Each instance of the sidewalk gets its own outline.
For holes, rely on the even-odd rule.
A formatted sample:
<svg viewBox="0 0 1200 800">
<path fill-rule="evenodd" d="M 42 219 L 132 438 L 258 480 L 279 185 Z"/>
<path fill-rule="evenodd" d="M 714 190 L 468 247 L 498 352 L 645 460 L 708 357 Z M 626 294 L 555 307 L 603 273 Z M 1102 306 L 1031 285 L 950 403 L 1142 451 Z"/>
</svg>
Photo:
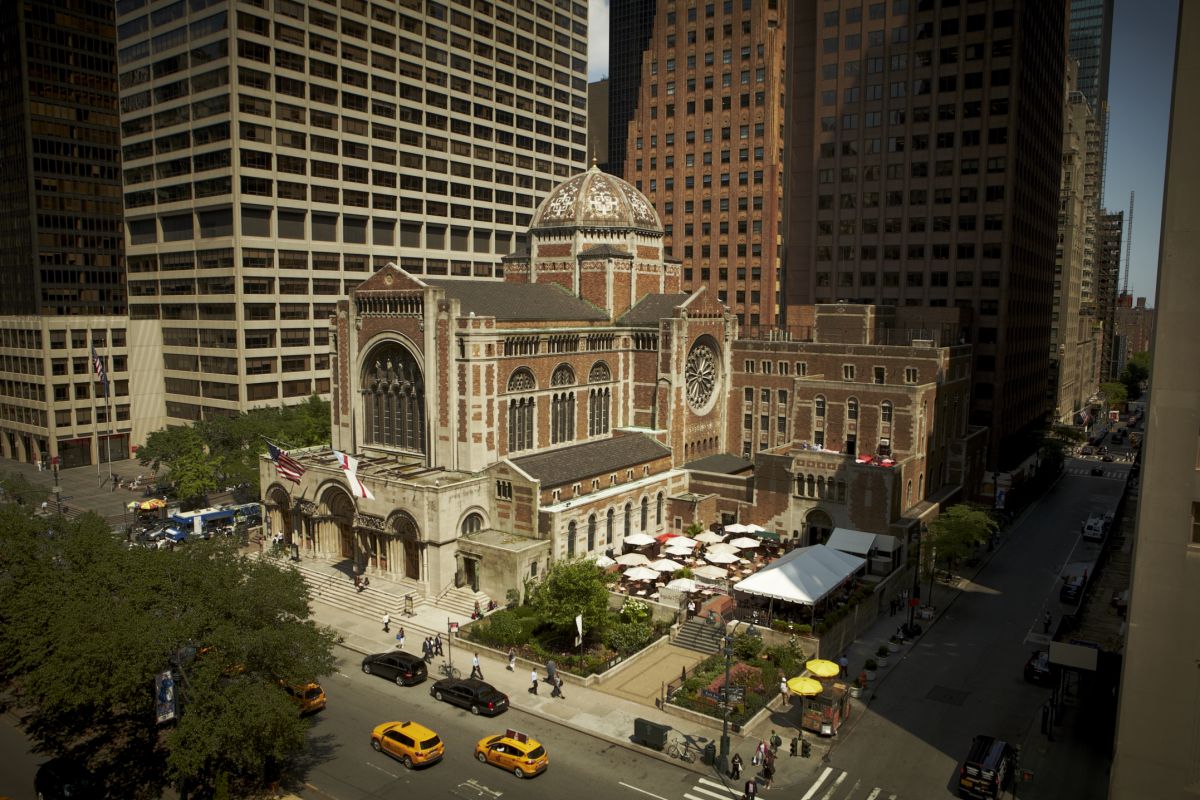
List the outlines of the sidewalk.
<svg viewBox="0 0 1200 800">
<path fill-rule="evenodd" d="M 143 490 L 113 489 L 109 480 L 110 464 L 100 464 L 98 472 L 95 464 L 59 470 L 58 481 L 61 488 L 61 500 L 64 514 L 72 518 L 88 511 L 94 511 L 114 525 L 122 524 L 126 514 L 126 506 L 130 501 L 143 499 Z M 0 462 L 0 472 L 24 476 L 35 487 L 44 488 L 51 513 L 57 510 L 53 488 L 55 481 L 53 470 L 39 470 L 34 464 L 12 461 Z M 150 476 L 151 470 L 133 459 L 111 462 L 111 474 L 126 481 L 140 474 Z"/>
</svg>

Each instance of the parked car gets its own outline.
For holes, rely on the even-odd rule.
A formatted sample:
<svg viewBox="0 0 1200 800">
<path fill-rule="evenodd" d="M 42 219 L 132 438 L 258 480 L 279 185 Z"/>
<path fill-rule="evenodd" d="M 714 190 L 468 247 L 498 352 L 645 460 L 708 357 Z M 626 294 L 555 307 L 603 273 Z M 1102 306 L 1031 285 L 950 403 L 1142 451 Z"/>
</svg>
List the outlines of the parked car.
<svg viewBox="0 0 1200 800">
<path fill-rule="evenodd" d="M 1104 462 L 1112 462 L 1115 460 L 1113 455 L 1109 453 L 1106 453 L 1101 456 L 1101 460 Z"/>
<path fill-rule="evenodd" d="M 100 787 L 90 773 L 75 762 L 63 757 L 57 757 L 41 765 L 35 775 L 34 785 L 36 796 L 41 800 L 86 800 L 100 795 Z"/>
<path fill-rule="evenodd" d="M 1052 673 L 1047 651 L 1034 651 L 1024 666 L 1024 681 L 1038 685 L 1048 685 L 1052 680 Z"/>
<path fill-rule="evenodd" d="M 1098 466 L 1091 468 L 1090 473 L 1091 476 L 1103 476 L 1104 472 L 1103 468 Z"/>
<path fill-rule="evenodd" d="M 1080 451 L 1080 455 L 1085 456 L 1089 456 L 1093 455 L 1095 451 L 1093 447 L 1089 445 L 1084 445 Z"/>
<path fill-rule="evenodd" d="M 382 723 L 372 730 L 371 745 L 376 751 L 385 753 L 399 760 L 408 769 L 437 762 L 444 756 L 444 745 L 439 736 L 432 730 L 418 723 L 411 721 Z"/>
<path fill-rule="evenodd" d="M 369 675 L 377 675 L 386 679 L 395 681 L 399 686 L 409 686 L 417 684 L 425 680 L 427 676 L 426 664 L 419 656 L 400 651 L 391 651 L 366 656 L 362 662 L 362 671 Z"/>
<path fill-rule="evenodd" d="M 430 690 L 431 695 L 437 700 L 468 709 L 475 715 L 495 716 L 507 710 L 509 704 L 507 696 L 488 683 L 475 679 L 465 679 L 447 678 L 435 682 Z"/>
<path fill-rule="evenodd" d="M 1012 749 L 1005 741 L 984 735 L 976 735 L 973 740 L 968 753 L 960 769 L 959 786 L 959 796 L 966 798 L 979 798 L 983 800 L 994 800 L 1000 798 L 1011 781 L 1012 759 Z"/>
</svg>

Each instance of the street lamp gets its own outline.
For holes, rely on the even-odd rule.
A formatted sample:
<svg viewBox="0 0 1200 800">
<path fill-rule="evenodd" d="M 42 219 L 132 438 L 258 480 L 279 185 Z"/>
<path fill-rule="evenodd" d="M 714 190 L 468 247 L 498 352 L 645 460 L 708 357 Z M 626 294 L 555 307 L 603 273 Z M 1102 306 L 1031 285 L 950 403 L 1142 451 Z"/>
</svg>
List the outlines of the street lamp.
<svg viewBox="0 0 1200 800">
<path fill-rule="evenodd" d="M 723 634 L 725 662 L 724 699 L 722 732 L 716 766 L 723 773 L 728 771 L 731 747 L 729 733 L 729 712 L 731 696 L 730 676 L 733 651 L 733 637 L 728 631 L 727 624 L 723 616 L 719 612 L 710 611 L 706 619 L 706 625 L 713 626 L 719 620 Z"/>
<path fill-rule="evenodd" d="M 910 637 L 914 635 L 915 629 L 914 618 L 916 605 L 915 601 L 920 599 L 919 575 L 921 560 L 921 541 L 928 531 L 928 525 L 921 522 L 916 540 L 916 546 L 912 588 L 909 600 L 908 619 L 906 629 Z"/>
</svg>

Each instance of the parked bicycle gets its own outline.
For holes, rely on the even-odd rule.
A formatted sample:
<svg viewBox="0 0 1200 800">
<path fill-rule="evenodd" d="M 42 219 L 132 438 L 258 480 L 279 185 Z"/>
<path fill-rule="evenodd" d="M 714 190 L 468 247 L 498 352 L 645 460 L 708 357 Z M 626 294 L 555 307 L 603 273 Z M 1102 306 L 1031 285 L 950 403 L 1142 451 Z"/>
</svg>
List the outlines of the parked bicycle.
<svg viewBox="0 0 1200 800">
<path fill-rule="evenodd" d="M 462 677 L 461 671 L 447 662 L 442 664 L 438 668 L 438 672 L 447 677 L 458 679 Z"/>
<path fill-rule="evenodd" d="M 679 737 L 669 741 L 665 752 L 671 757 L 676 758 L 689 763 L 694 763 L 703 751 L 700 746 L 685 738 Z"/>
</svg>

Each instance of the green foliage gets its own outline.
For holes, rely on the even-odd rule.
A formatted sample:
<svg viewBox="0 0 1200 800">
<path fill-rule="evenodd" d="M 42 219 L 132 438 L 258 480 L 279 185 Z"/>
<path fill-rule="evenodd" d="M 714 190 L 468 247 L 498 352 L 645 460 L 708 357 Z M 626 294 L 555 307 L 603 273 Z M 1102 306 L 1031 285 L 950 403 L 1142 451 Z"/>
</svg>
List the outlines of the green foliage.
<svg viewBox="0 0 1200 800">
<path fill-rule="evenodd" d="M 509 610 L 499 610 L 490 615 L 487 619 L 487 623 L 477 632 L 477 638 L 485 643 L 500 647 L 507 647 L 521 644 L 528 640 L 527 632 L 519 618 Z"/>
<path fill-rule="evenodd" d="M 646 623 L 649 619 L 651 615 L 650 609 L 647 603 L 634 598 L 628 598 L 625 602 L 620 612 L 621 617 L 623 622 L 641 624 Z"/>
<path fill-rule="evenodd" d="M 757 657 L 764 647 L 761 637 L 743 633 L 734 636 L 733 647 L 734 653 L 739 659 L 746 660 L 751 660 Z"/>
<path fill-rule="evenodd" d="M 627 655 L 639 651 L 649 643 L 655 634 L 655 630 L 649 621 L 622 621 L 610 626 L 606 634 L 607 645 L 621 655 Z"/>
<path fill-rule="evenodd" d="M 258 409 L 235 415 L 222 415 L 202 420 L 189 427 L 171 427 L 151 433 L 138 453 L 139 463 L 156 469 L 166 467 L 181 499 L 193 499 L 227 485 L 250 484 L 254 495 L 258 493 L 258 464 L 260 455 L 266 452 L 266 439 L 277 442 L 289 450 L 326 443 L 330 440 L 330 406 L 314 394 L 301 404 Z"/>
<path fill-rule="evenodd" d="M 689 525 L 685 532 L 687 536 L 694 538 L 705 530 L 702 524 L 697 521 L 695 521 Z"/>
<path fill-rule="evenodd" d="M 783 675 L 794 676 L 801 673 L 805 659 L 803 650 L 798 645 L 784 644 L 770 647 L 766 651 L 769 659 Z"/>
<path fill-rule="evenodd" d="M 1067 425 L 1055 425 L 1052 430 L 1053 436 L 1060 440 L 1071 443 L 1082 443 L 1087 437 L 1086 433 L 1082 430 L 1076 427 Z"/>
<path fill-rule="evenodd" d="M 0 491 L 4 499 L 31 508 L 39 504 L 47 496 L 44 488 L 35 487 L 25 476 L 18 473 L 6 473 L 0 480 Z"/>
<path fill-rule="evenodd" d="M 276 777 L 282 765 L 303 750 L 308 726 L 277 682 L 302 683 L 333 672 L 333 634 L 310 623 L 307 591 L 298 573 L 242 557 L 230 543 L 219 541 L 191 543 L 174 551 L 123 548 L 98 515 L 37 521 L 13 504 L 0 507 L 0 597 L 0 676 L 25 714 L 26 731 L 46 752 L 73 752 L 96 767 L 120 765 L 107 795 L 131 798 L 158 797 L 166 783 L 186 782 L 197 796 L 212 796 L 222 774 L 239 793 Z M 181 713 L 175 724 L 161 729 L 154 724 L 154 676 L 175 662 Z"/>
<path fill-rule="evenodd" d="M 1125 386 L 1128 400 L 1137 400 L 1142 396 L 1142 384 L 1149 379 L 1150 373 L 1149 353 L 1143 352 L 1133 355 L 1127 362 L 1124 369 L 1119 377 L 1119 381 Z"/>
<path fill-rule="evenodd" d="M 540 619 L 562 636 L 574 633 L 576 615 L 582 614 L 585 639 L 601 639 L 609 622 L 607 581 L 611 578 L 587 558 L 553 563 L 534 591 L 530 603 Z"/>
<path fill-rule="evenodd" d="M 942 511 L 938 518 L 929 525 L 929 535 L 923 547 L 928 547 L 938 562 L 948 564 L 968 557 L 974 554 L 976 549 L 987 541 L 991 534 L 997 530 L 998 525 L 987 511 L 978 506 L 964 503 L 952 506 Z"/>
<path fill-rule="evenodd" d="M 1118 382 L 1106 382 L 1101 384 L 1100 389 L 1109 407 L 1113 407 L 1123 405 L 1128 401 L 1129 395 L 1125 384 Z"/>
<path fill-rule="evenodd" d="M 692 578 L 695 574 L 691 566 L 684 566 L 671 575 L 674 578 Z"/>
</svg>

